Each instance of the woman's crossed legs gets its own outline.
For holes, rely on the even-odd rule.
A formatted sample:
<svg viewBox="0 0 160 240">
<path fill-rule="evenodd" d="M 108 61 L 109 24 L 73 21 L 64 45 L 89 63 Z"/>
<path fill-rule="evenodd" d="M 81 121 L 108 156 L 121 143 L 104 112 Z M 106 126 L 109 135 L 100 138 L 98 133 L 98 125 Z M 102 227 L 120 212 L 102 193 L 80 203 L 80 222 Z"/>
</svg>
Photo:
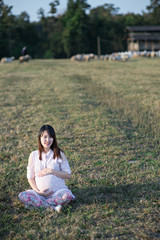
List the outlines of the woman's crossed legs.
<svg viewBox="0 0 160 240">
<path fill-rule="evenodd" d="M 58 205 L 68 204 L 72 199 L 72 193 L 67 189 L 63 189 L 56 192 L 49 197 L 46 198 L 39 195 L 33 190 L 28 190 L 20 193 L 18 196 L 21 202 L 25 204 L 26 206 L 31 207 L 39 207 L 52 208 L 56 209 L 54 208 Z"/>
</svg>

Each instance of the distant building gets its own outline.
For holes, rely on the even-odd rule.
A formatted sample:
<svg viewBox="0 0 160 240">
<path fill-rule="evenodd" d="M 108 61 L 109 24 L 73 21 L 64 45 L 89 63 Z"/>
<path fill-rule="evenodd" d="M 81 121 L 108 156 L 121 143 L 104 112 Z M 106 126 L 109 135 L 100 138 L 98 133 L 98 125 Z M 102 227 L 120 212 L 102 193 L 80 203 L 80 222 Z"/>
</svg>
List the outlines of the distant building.
<svg viewBox="0 0 160 240">
<path fill-rule="evenodd" d="M 129 26 L 127 27 L 128 35 L 127 41 L 128 51 L 141 51 L 148 50 L 146 51 L 160 50 L 160 26 Z"/>
</svg>

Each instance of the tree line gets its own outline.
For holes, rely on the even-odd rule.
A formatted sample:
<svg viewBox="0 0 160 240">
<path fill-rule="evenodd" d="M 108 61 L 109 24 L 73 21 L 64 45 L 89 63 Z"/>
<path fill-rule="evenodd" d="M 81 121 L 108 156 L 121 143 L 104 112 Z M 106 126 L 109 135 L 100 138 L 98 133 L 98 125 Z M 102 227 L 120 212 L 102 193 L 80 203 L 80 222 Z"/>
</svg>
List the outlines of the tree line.
<svg viewBox="0 0 160 240">
<path fill-rule="evenodd" d="M 160 0 L 150 0 L 150 5 L 146 7 L 146 11 L 139 14 L 132 13 L 124 14 L 119 14 L 119 9 L 112 4 L 105 4 L 92 9 L 86 0 L 68 0 L 66 11 L 62 15 L 57 15 L 57 7 L 59 4 L 59 0 L 55 0 L 50 3 L 50 11 L 48 15 L 46 15 L 42 7 L 37 12 L 39 19 L 37 22 L 30 22 L 30 18 L 27 12 L 22 12 L 19 16 L 12 14 L 12 6 L 4 4 L 3 0 L 0 0 L 0 57 L 8 57 L 15 56 L 17 59 L 21 54 L 21 50 L 23 46 L 27 46 L 28 52 L 33 58 L 68 58 L 77 53 L 92 53 L 97 54 L 97 38 L 100 39 L 101 45 L 101 54 L 107 54 L 119 51 L 125 51 L 127 48 L 127 43 L 126 39 L 127 37 L 126 26 L 132 26 L 155 25 L 160 25 Z"/>
</svg>

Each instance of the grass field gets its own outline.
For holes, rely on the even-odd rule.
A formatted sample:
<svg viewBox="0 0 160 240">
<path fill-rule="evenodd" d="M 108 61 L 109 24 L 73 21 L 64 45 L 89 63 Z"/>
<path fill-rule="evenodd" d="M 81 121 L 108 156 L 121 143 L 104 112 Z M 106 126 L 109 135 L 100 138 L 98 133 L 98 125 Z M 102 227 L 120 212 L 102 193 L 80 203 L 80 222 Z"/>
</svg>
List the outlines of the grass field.
<svg viewBox="0 0 160 240">
<path fill-rule="evenodd" d="M 159 216 L 160 198 L 159 163 L 160 157 L 159 148 L 160 126 L 160 59 L 150 59 L 140 58 L 125 62 L 108 62 L 98 61 L 86 63 L 74 63 L 68 60 L 32 60 L 28 63 L 20 64 L 16 61 L 9 64 L 0 65 L 0 107 L 1 111 L 0 118 L 1 129 L 0 160 L 0 184 L 1 188 L 0 195 L 0 239 L 26 240 L 31 239 L 65 239 L 69 240 L 82 239 L 90 240 L 103 239 L 132 239 L 136 240 L 143 239 L 160 239 L 160 227 Z M 59 145 L 64 151 L 69 161 L 72 171 L 72 179 L 66 182 L 76 197 L 76 200 L 63 209 L 61 216 L 51 211 L 25 209 L 18 199 L 19 192 L 29 188 L 26 177 L 26 168 L 30 152 L 37 149 L 37 132 L 41 126 L 46 123 L 50 124 L 55 128 Z"/>
</svg>

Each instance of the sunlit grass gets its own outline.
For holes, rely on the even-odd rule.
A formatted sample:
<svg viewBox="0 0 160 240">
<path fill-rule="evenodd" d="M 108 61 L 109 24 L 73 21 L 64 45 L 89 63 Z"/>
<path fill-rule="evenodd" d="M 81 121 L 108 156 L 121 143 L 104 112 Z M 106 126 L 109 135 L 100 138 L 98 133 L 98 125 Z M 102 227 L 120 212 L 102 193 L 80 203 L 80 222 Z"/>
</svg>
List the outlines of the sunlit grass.
<svg viewBox="0 0 160 240">
<path fill-rule="evenodd" d="M 0 201 L 1 215 L 1 239 L 8 239 L 128 239 L 156 239 L 160 236 L 158 219 L 159 215 L 159 172 L 160 100 L 159 96 L 160 88 L 160 72 L 159 67 L 160 59 L 138 59 L 126 62 L 108 62 L 98 61 L 86 63 L 74 63 L 68 60 L 33 60 L 28 63 L 20 64 L 16 61 L 10 64 L 0 65 L 0 76 L 1 138 L 0 167 L 1 183 Z M 29 153 L 37 148 L 37 132 L 43 123 L 49 123 L 55 128 L 60 147 L 64 150 L 69 160 L 72 171 L 72 179 L 66 182 L 76 196 L 76 201 L 64 209 L 62 216 L 50 211 L 36 210 L 28 211 L 19 201 L 17 196 L 20 191 L 29 188 L 26 177 L 26 169 Z"/>
</svg>

